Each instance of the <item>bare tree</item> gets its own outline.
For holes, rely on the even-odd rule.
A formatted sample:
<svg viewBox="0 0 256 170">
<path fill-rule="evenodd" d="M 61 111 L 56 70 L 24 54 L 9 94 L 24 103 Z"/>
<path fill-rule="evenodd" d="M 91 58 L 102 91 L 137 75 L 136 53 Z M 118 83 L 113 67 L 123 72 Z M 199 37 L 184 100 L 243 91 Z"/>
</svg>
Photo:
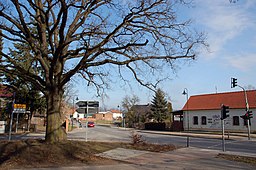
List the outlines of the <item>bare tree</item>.
<svg viewBox="0 0 256 170">
<path fill-rule="evenodd" d="M 135 105 L 139 103 L 140 100 L 139 97 L 133 94 L 132 96 L 125 96 L 122 101 L 122 106 L 124 109 L 125 117 L 125 121 L 128 125 L 128 127 L 134 127 L 134 123 L 136 122 L 136 118 L 139 118 L 140 115 L 136 115 L 134 108 Z"/>
<path fill-rule="evenodd" d="M 134 95 L 130 96 L 125 96 L 122 101 L 122 107 L 124 108 L 125 112 L 129 112 L 130 110 L 134 105 L 138 104 L 140 100 L 138 96 Z"/>
<path fill-rule="evenodd" d="M 115 68 L 123 79 L 123 70 L 129 71 L 140 84 L 149 88 L 154 89 L 156 84 L 144 78 L 145 70 L 155 72 L 165 68 L 172 69 L 175 60 L 180 59 L 194 59 L 199 46 L 204 44 L 204 36 L 189 29 L 190 21 L 178 21 L 175 12 L 175 6 L 186 2 L 179 0 L 136 0 L 132 1 L 118 0 L 31 0 L 24 1 L 12 0 L 0 0 L 0 33 L 3 38 L 4 45 L 0 55 L 2 55 L 0 71 L 10 75 L 16 75 L 25 81 L 31 82 L 46 96 L 47 102 L 47 119 L 46 142 L 54 142 L 66 139 L 66 134 L 61 125 L 62 124 L 60 111 L 61 103 L 64 91 L 64 85 L 76 74 L 80 74 L 90 85 L 94 85 L 98 92 L 106 87 L 107 83 L 106 79 L 110 77 L 111 70 Z M 24 68 L 21 63 L 16 61 L 11 51 L 15 51 L 14 43 L 28 44 L 31 55 L 26 56 L 32 58 L 31 67 L 28 69 Z M 36 66 L 40 67 L 43 71 L 39 72 L 32 69 Z"/>
</svg>

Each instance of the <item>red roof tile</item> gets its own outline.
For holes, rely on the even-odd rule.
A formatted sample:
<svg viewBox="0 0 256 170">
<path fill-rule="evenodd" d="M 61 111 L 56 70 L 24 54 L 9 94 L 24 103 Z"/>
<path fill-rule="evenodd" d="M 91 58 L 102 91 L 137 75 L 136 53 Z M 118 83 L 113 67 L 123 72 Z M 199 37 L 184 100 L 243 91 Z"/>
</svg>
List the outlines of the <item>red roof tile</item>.
<svg viewBox="0 0 256 170">
<path fill-rule="evenodd" d="M 219 93 L 213 94 L 207 94 L 201 95 L 191 96 L 188 101 L 181 110 L 187 110 L 187 106 L 189 110 L 213 110 L 220 109 L 222 104 L 227 105 L 228 105 L 230 109 L 242 109 L 246 107 L 245 100 L 245 95 L 244 91 L 240 91 L 236 92 Z M 246 92 L 247 94 L 248 101 L 250 109 L 251 108 L 256 108 L 256 90 L 251 90 Z"/>
<path fill-rule="evenodd" d="M 121 111 L 119 110 L 109 110 L 113 113 L 121 113 Z"/>
</svg>

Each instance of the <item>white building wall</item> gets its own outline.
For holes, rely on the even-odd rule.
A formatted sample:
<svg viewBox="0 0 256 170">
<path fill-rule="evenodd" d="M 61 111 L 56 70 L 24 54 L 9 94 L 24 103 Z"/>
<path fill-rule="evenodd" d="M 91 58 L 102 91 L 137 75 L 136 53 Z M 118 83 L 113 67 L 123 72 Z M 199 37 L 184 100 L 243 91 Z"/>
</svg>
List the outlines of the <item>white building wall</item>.
<svg viewBox="0 0 256 170">
<path fill-rule="evenodd" d="M 188 125 L 190 130 L 221 130 L 221 119 L 220 121 L 221 111 L 219 110 L 201 110 L 197 111 L 189 111 L 187 115 L 187 111 L 184 111 L 184 120 L 183 125 L 185 130 L 188 130 Z M 230 109 L 229 115 L 231 115 L 229 117 L 225 119 L 225 130 L 242 131 L 247 131 L 247 126 L 244 125 L 244 119 L 240 118 L 240 116 L 245 114 L 245 110 L 243 109 Z M 256 109 L 251 109 L 252 112 L 254 116 L 253 117 L 251 120 L 251 132 L 256 132 L 256 113 L 255 116 L 256 110 Z M 233 117 L 238 115 L 239 119 L 239 125 L 233 125 Z M 198 125 L 194 125 L 193 119 L 194 115 L 198 117 Z M 206 125 L 202 125 L 202 116 L 206 116 Z M 188 124 L 187 122 L 188 118 L 188 114 L 189 115 L 189 126 Z"/>
<path fill-rule="evenodd" d="M 123 118 L 123 114 L 121 113 L 113 113 L 113 119 L 122 118 Z"/>
<path fill-rule="evenodd" d="M 86 114 L 75 112 L 74 111 L 73 118 L 78 119 L 84 118 L 84 115 Z"/>
</svg>

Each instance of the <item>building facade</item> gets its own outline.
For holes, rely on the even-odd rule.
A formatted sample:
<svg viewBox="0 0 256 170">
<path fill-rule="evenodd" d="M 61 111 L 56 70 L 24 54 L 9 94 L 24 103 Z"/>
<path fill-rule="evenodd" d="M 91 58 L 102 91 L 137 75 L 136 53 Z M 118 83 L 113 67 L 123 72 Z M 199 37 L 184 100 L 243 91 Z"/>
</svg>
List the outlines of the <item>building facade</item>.
<svg viewBox="0 0 256 170">
<path fill-rule="evenodd" d="M 95 119 L 98 120 L 113 121 L 113 113 L 109 111 L 107 112 L 100 112 L 96 114 L 95 115 Z"/>
<path fill-rule="evenodd" d="M 216 131 L 221 130 L 222 126 L 221 125 L 221 108 L 222 104 L 229 106 L 229 117 L 225 119 L 225 130 L 230 131 L 244 132 L 247 131 L 247 121 L 239 117 L 246 113 L 246 96 L 247 99 L 250 110 L 254 114 L 256 115 L 256 90 L 251 90 L 246 92 L 246 95 L 244 91 L 233 92 L 223 93 L 210 94 L 191 96 L 187 102 L 182 109 L 183 113 L 183 126 L 185 130 L 204 130 L 211 131 L 209 130 Z M 252 116 L 254 117 L 250 121 L 251 132 L 256 132 L 256 116 Z"/>
<path fill-rule="evenodd" d="M 113 119 L 115 120 L 119 120 L 123 119 L 123 115 L 121 111 L 119 110 L 110 110 L 110 111 L 113 115 Z"/>
</svg>

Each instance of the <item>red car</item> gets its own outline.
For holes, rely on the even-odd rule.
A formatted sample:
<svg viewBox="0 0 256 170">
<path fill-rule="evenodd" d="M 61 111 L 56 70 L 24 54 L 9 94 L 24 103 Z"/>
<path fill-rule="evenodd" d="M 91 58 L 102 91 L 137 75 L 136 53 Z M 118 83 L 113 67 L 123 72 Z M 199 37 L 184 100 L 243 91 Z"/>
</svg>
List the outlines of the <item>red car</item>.
<svg viewBox="0 0 256 170">
<path fill-rule="evenodd" d="M 95 126 L 94 122 L 88 122 L 88 127 L 94 127 Z"/>
</svg>

